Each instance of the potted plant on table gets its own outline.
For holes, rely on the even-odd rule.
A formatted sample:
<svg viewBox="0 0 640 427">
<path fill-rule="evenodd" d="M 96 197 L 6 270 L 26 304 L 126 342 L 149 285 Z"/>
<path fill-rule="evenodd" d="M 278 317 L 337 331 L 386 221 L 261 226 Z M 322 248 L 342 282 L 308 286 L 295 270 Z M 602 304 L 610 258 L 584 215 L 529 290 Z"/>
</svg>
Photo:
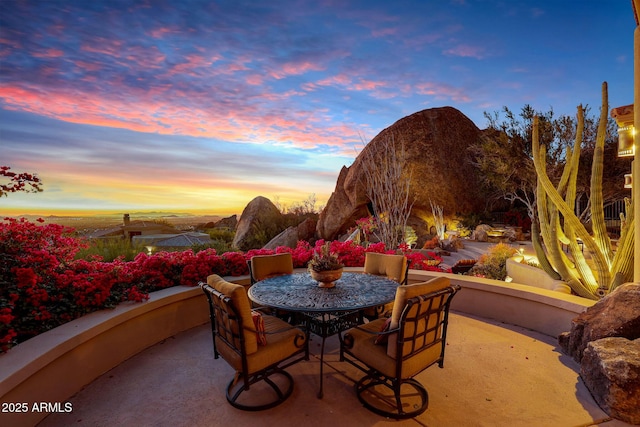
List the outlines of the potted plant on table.
<svg viewBox="0 0 640 427">
<path fill-rule="evenodd" d="M 315 251 L 308 265 L 308 269 L 313 279 L 318 281 L 318 287 L 323 287 L 330 288 L 335 286 L 335 281 L 341 277 L 344 265 L 339 261 L 337 253 L 331 252 L 330 242 L 326 242 L 320 249 L 320 251 Z"/>
</svg>

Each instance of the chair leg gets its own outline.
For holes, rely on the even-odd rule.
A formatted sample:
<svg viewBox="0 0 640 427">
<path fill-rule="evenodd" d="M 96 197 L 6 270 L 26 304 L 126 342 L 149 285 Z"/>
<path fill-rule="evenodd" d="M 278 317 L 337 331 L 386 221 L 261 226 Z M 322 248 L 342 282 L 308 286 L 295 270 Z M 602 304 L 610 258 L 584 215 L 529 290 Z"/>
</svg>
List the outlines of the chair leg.
<svg viewBox="0 0 640 427">
<path fill-rule="evenodd" d="M 428 407 L 428 394 L 426 389 L 417 381 L 413 379 L 398 380 L 396 381 L 375 373 L 370 373 L 356 383 L 355 388 L 357 396 L 362 405 L 373 412 L 383 416 L 395 419 L 405 419 L 414 417 L 426 411 Z M 378 386 L 383 386 L 392 392 L 393 396 L 386 395 L 374 389 Z M 403 385 L 409 385 L 416 393 L 402 393 L 401 389 Z M 407 411 L 404 409 L 411 406 L 413 410 Z M 418 403 L 409 402 L 409 400 L 415 401 L 417 397 Z"/>
<path fill-rule="evenodd" d="M 226 397 L 229 403 L 235 408 L 248 411 L 258 411 L 272 408 L 284 402 L 292 394 L 293 388 L 293 377 L 287 372 L 278 368 L 271 368 L 265 371 L 250 376 L 248 382 L 244 382 L 241 376 L 236 375 L 227 386 Z M 260 389 L 253 388 L 258 393 L 244 393 L 249 391 L 251 386 L 262 381 L 272 389 L 275 394 L 274 398 L 265 402 L 264 399 L 266 393 L 260 393 Z M 281 376 L 285 381 L 282 387 L 271 379 L 272 376 Z M 260 403 L 253 404 L 246 402 L 241 403 L 239 400 L 242 396 L 247 401 L 255 400 Z"/>
</svg>

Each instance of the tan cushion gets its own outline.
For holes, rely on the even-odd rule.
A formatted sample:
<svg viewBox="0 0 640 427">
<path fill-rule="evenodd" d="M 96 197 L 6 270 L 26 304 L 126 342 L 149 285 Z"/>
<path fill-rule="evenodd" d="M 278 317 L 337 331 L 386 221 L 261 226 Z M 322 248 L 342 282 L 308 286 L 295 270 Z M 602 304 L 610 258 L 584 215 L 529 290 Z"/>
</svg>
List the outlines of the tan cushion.
<svg viewBox="0 0 640 427">
<path fill-rule="evenodd" d="M 355 357 L 368 366 L 385 375 L 392 378 L 396 378 L 396 367 L 397 363 L 396 359 L 391 357 L 387 354 L 385 346 L 376 345 L 375 342 L 377 336 L 363 331 L 362 328 L 377 333 L 386 320 L 382 319 L 378 319 L 374 321 L 349 330 L 348 333 L 353 339 L 353 346 L 349 351 Z M 440 357 L 442 346 L 436 345 L 402 361 L 401 378 L 410 378 L 423 370 L 430 365 Z"/>
<path fill-rule="evenodd" d="M 364 272 L 370 274 L 379 275 L 384 276 L 399 283 L 403 283 L 405 279 L 407 260 L 404 255 L 382 254 L 378 253 L 368 252 L 365 256 Z M 379 313 L 384 314 L 391 311 L 394 303 L 389 303 L 380 308 L 376 307 L 368 308 L 364 310 L 364 315 L 370 318 L 375 318 Z"/>
<path fill-rule="evenodd" d="M 303 348 L 306 338 L 304 332 L 297 328 L 294 328 L 284 321 L 273 316 L 267 315 L 263 315 L 265 330 L 268 336 L 268 342 L 266 346 L 259 346 L 257 351 L 247 356 L 248 373 L 251 374 L 288 358 L 295 353 Z M 238 372 L 242 372 L 242 360 L 239 354 L 231 350 L 223 341 L 216 339 L 216 347 L 224 359 Z"/>
<path fill-rule="evenodd" d="M 258 281 L 274 276 L 293 273 L 293 262 L 291 253 L 280 253 L 282 254 L 253 256 L 251 259 L 252 274 L 255 280 Z"/>
<path fill-rule="evenodd" d="M 219 292 L 232 299 L 234 306 L 242 320 L 244 327 L 243 333 L 245 341 L 245 346 L 247 354 L 254 353 L 259 349 L 255 332 L 252 332 L 246 328 L 253 329 L 253 321 L 251 313 L 251 306 L 244 286 L 225 281 L 218 275 L 214 274 L 207 277 L 207 283 Z"/>
<path fill-rule="evenodd" d="M 390 329 L 398 328 L 401 315 L 408 299 L 421 295 L 432 293 L 450 286 L 450 280 L 445 277 L 437 277 L 428 281 L 404 286 L 399 286 L 396 291 L 396 294 L 392 311 Z M 396 358 L 397 334 L 391 334 L 388 340 L 387 353 L 391 358 Z"/>
<path fill-rule="evenodd" d="M 401 283 L 404 281 L 406 272 L 407 260 L 404 255 L 382 254 L 378 253 L 368 252 L 365 255 L 364 273 L 366 273 L 385 276 L 390 279 Z"/>
</svg>

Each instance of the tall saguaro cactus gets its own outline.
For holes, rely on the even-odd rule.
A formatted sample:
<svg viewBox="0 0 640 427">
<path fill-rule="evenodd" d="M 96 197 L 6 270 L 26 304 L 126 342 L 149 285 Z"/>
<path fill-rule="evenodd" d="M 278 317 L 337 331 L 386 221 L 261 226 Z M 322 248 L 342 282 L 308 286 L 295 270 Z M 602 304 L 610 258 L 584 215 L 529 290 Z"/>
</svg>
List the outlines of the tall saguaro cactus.
<svg viewBox="0 0 640 427">
<path fill-rule="evenodd" d="M 626 215 L 622 217 L 621 235 L 615 253 L 607 233 L 604 215 L 602 191 L 603 157 L 608 111 L 607 85 L 604 81 L 602 88 L 602 106 L 592 166 L 590 195 L 591 201 L 593 235 L 589 233 L 574 212 L 576 192 L 576 183 L 584 122 L 584 111 L 582 106 L 578 106 L 578 120 L 575 144 L 567 151 L 567 161 L 559 184 L 553 185 L 546 172 L 546 149 L 539 144 L 538 117 L 534 118 L 532 139 L 533 145 L 533 158 L 538 180 L 538 216 L 545 253 L 540 253 L 538 258 L 546 258 L 549 262 L 546 266 L 556 272 L 579 295 L 587 298 L 596 299 L 603 297 L 622 283 L 633 280 L 634 215 L 631 202 L 625 202 Z M 577 242 L 577 238 L 581 239 L 591 258 L 590 262 L 585 257 Z M 561 243 L 567 243 L 571 257 L 562 252 Z"/>
</svg>

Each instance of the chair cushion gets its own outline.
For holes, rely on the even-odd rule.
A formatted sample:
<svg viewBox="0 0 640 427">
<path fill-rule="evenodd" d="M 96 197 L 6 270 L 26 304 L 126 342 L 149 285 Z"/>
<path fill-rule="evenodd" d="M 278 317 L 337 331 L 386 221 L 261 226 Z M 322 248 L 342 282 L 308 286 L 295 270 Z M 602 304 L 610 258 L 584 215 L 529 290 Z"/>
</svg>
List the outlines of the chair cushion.
<svg viewBox="0 0 640 427">
<path fill-rule="evenodd" d="M 397 287 L 391 318 L 390 329 L 398 328 L 401 315 L 407 300 L 416 296 L 431 293 L 445 288 L 450 285 L 450 280 L 445 277 L 437 277 L 428 281 L 409 285 L 401 286 Z M 388 339 L 387 352 L 390 357 L 395 358 L 397 351 L 397 334 L 390 334 Z"/>
<path fill-rule="evenodd" d="M 364 272 L 370 274 L 384 276 L 401 284 L 404 282 L 405 278 L 407 262 L 406 257 L 402 255 L 385 254 L 370 252 L 366 252 L 365 257 Z M 380 307 L 372 307 L 364 310 L 364 315 L 370 318 L 375 318 L 379 314 L 384 315 L 393 309 L 393 302 Z"/>
<path fill-rule="evenodd" d="M 365 259 L 364 272 L 366 273 L 385 276 L 390 279 L 401 283 L 404 281 L 405 277 L 407 261 L 405 255 L 381 254 L 382 253 L 367 252 L 365 255 Z"/>
<path fill-rule="evenodd" d="M 303 348 L 305 343 L 306 337 L 303 331 L 290 325 L 284 321 L 274 316 L 267 315 L 263 315 L 265 331 L 269 338 L 267 346 L 259 346 L 257 351 L 247 356 L 248 371 L 249 375 L 286 359 Z M 222 340 L 217 340 L 216 345 L 223 358 L 238 372 L 242 372 L 242 360 L 240 354 L 230 349 Z M 298 346 L 296 346 L 296 337 L 299 337 L 297 342 Z"/>
<path fill-rule="evenodd" d="M 282 254 L 253 256 L 251 259 L 251 263 L 252 273 L 255 280 L 259 281 L 273 276 L 285 274 L 293 274 L 293 262 L 291 253 L 280 253 Z"/>
<path fill-rule="evenodd" d="M 219 292 L 232 299 L 234 306 L 242 320 L 245 329 L 243 332 L 245 343 L 245 347 L 247 354 L 255 353 L 258 349 L 256 334 L 245 328 L 253 329 L 253 321 L 251 313 L 251 306 L 244 286 L 226 281 L 219 276 L 214 274 L 207 277 L 207 283 Z"/>
<path fill-rule="evenodd" d="M 378 332 L 381 327 L 385 323 L 385 319 L 378 319 L 355 328 L 350 329 L 347 333 L 353 338 L 353 346 L 348 350 L 352 355 L 361 361 L 366 365 L 391 378 L 396 378 L 397 363 L 396 359 L 388 355 L 385 346 L 375 344 L 376 335 L 363 331 L 362 329 L 368 330 L 372 332 Z M 441 346 L 434 346 L 402 361 L 401 378 L 411 378 L 439 359 L 441 352 Z"/>
</svg>

